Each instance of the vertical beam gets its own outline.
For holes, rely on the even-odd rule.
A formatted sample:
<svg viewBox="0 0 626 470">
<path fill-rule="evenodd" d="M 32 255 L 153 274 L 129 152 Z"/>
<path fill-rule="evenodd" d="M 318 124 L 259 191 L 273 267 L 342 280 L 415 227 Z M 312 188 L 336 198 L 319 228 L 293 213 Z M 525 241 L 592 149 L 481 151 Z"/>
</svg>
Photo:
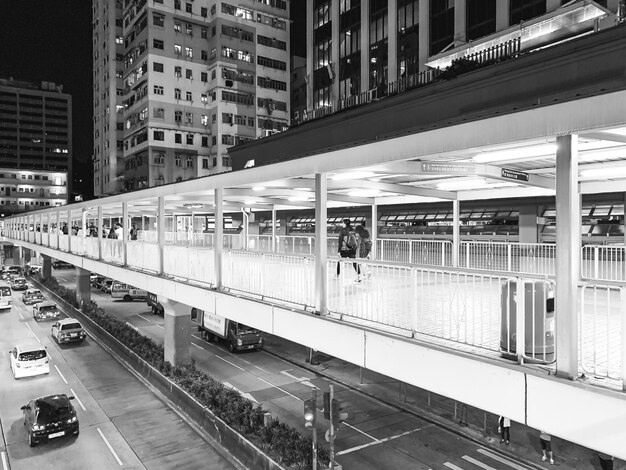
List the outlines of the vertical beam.
<svg viewBox="0 0 626 470">
<path fill-rule="evenodd" d="M 191 317 L 191 307 L 182 303 L 174 301 L 160 295 L 159 294 L 158 299 L 164 310 L 164 359 L 169 362 L 174 366 L 183 366 L 191 363 L 191 351 L 190 353 L 192 324 Z"/>
<path fill-rule="evenodd" d="M 467 23 L 466 18 L 466 0 L 454 0 L 454 47 L 459 46 L 465 44 L 467 41 L 467 34 L 466 27 Z"/>
<path fill-rule="evenodd" d="M 56 211 L 56 244 L 55 248 L 58 249 L 59 247 L 59 241 L 61 232 L 60 221 L 60 211 Z"/>
<path fill-rule="evenodd" d="M 537 219 L 538 211 L 537 205 L 533 204 L 529 205 L 524 205 L 519 207 L 519 243 L 538 243 L 538 230 Z"/>
<path fill-rule="evenodd" d="M 47 255 L 43 254 L 42 255 L 42 278 L 46 280 L 51 278 L 52 276 L 52 266 L 51 257 Z"/>
<path fill-rule="evenodd" d="M 223 288 L 222 281 L 223 247 L 223 188 L 215 188 L 214 192 L 215 196 L 215 252 L 214 252 L 216 288 L 219 289 Z"/>
<path fill-rule="evenodd" d="M 327 177 L 326 173 L 315 173 L 315 234 L 316 238 L 315 251 L 315 304 L 320 315 L 325 315 L 328 313 L 327 298 L 327 206 Z"/>
<path fill-rule="evenodd" d="M 277 251 L 276 242 L 276 208 L 275 204 L 272 204 L 272 227 L 271 225 L 272 233 L 272 252 L 276 252 Z M 626 238 L 626 233 L 625 236 Z"/>
<path fill-rule="evenodd" d="M 452 259 L 452 267 L 459 267 L 459 257 L 460 235 L 460 203 L 457 199 L 452 201 L 453 209 L 453 236 Z"/>
<path fill-rule="evenodd" d="M 71 217 L 72 219 L 72 213 L 71 209 L 67 209 L 67 236 L 68 236 L 67 240 L 68 252 L 72 253 L 72 246 L 71 242 L 72 232 L 72 222 Z"/>
<path fill-rule="evenodd" d="M 364 92 L 370 89 L 369 82 L 369 33 L 370 17 L 369 13 L 370 7 L 370 0 L 361 0 L 361 5 L 360 26 L 361 30 L 360 45 L 360 55 L 361 65 L 360 78 L 361 82 L 360 87 L 360 92 Z"/>
<path fill-rule="evenodd" d="M 122 265 L 125 266 L 127 265 L 127 251 L 129 235 L 128 212 L 128 202 L 123 202 L 122 205 L 122 254 Z"/>
<path fill-rule="evenodd" d="M 418 58 L 418 62 L 420 65 L 420 71 L 424 71 L 427 70 L 427 66 L 425 65 L 430 54 L 430 1 L 419 1 L 419 20 L 418 45 L 419 49 Z"/>
<path fill-rule="evenodd" d="M 375 203 L 371 208 L 371 216 L 372 222 L 371 227 L 370 234 L 372 245 L 371 256 L 373 260 L 378 259 L 377 244 L 378 234 L 378 213 L 377 206 Z"/>
<path fill-rule="evenodd" d="M 90 272 L 80 267 L 75 267 L 76 277 L 76 298 L 78 305 L 82 307 L 83 303 L 90 303 L 91 297 Z"/>
<path fill-rule="evenodd" d="M 331 0 L 331 35 L 332 39 L 331 44 L 331 58 L 330 62 L 331 68 L 331 104 L 340 99 L 339 92 L 339 69 L 340 65 L 339 52 L 340 22 L 339 18 L 340 4 L 340 0 Z"/>
<path fill-rule="evenodd" d="M 307 111 L 314 110 L 313 93 L 313 73 L 314 69 L 313 58 L 313 50 L 314 46 L 313 41 L 313 6 L 314 0 L 306 0 L 306 45 L 307 49 L 306 60 L 306 97 L 307 101 L 306 106 Z"/>
<path fill-rule="evenodd" d="M 505 1 L 503 2 L 496 2 L 496 31 L 500 31 L 504 29 L 508 28 L 509 24 L 510 12 L 510 1 Z"/>
<path fill-rule="evenodd" d="M 98 244 L 98 260 L 102 260 L 103 230 L 103 226 L 104 222 L 103 219 L 103 209 L 102 205 L 97 205 L 97 218 L 98 218 L 97 222 Z"/>
<path fill-rule="evenodd" d="M 556 285 L 555 308 L 556 362 L 558 376 L 570 379 L 575 378 L 578 374 L 578 283 L 580 275 L 580 232 L 581 214 L 578 187 L 578 135 L 557 136 L 556 173 L 556 209 L 557 213 L 556 230 Z"/>
<path fill-rule="evenodd" d="M 158 274 L 163 276 L 164 272 L 164 259 L 165 231 L 165 201 L 163 196 L 159 196 L 157 203 L 157 240 L 159 256 L 159 265 Z"/>
<path fill-rule="evenodd" d="M 398 37 L 398 13 L 397 0 L 388 0 L 388 49 L 387 53 L 388 61 L 388 78 L 387 83 L 391 83 L 397 80 L 398 76 L 398 67 L 397 63 L 398 51 L 397 43 Z"/>
</svg>

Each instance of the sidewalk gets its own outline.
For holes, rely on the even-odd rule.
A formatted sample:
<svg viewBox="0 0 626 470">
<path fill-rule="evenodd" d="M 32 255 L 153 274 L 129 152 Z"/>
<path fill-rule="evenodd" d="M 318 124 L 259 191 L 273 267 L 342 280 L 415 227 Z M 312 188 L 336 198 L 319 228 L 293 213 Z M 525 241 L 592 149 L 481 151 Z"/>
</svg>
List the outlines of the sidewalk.
<svg viewBox="0 0 626 470">
<path fill-rule="evenodd" d="M 497 416 L 410 385 L 403 384 L 396 380 L 374 372 L 360 368 L 347 362 L 318 352 L 314 357 L 313 365 L 308 363 L 309 355 L 308 348 L 271 335 L 266 335 L 265 350 L 292 363 L 333 380 L 345 386 L 362 392 L 388 404 L 433 421 L 451 431 L 474 441 L 480 445 L 493 448 L 514 459 L 539 469 L 545 469 L 558 467 L 577 470 L 602 469 L 596 452 L 553 436 L 554 466 L 541 461 L 541 450 L 537 430 L 515 422 L 511 421 L 511 445 L 500 444 L 500 437 L 497 433 Z M 615 460 L 614 470 L 626 470 L 626 462 Z"/>
</svg>

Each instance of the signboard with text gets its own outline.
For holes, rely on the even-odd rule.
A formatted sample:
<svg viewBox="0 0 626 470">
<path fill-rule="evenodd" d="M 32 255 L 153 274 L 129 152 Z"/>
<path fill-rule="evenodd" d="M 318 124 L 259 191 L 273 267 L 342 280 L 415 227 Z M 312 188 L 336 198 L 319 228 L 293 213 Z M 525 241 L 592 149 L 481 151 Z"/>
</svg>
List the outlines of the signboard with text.
<svg viewBox="0 0 626 470">
<path fill-rule="evenodd" d="M 511 169 L 501 168 L 501 176 L 504 178 L 510 179 L 518 181 L 522 181 L 529 182 L 529 174 L 525 172 L 520 171 Z"/>
<path fill-rule="evenodd" d="M 472 175 L 476 174 L 476 169 L 474 164 L 455 163 L 433 162 L 421 162 L 421 172 L 424 173 L 454 175 Z"/>
</svg>

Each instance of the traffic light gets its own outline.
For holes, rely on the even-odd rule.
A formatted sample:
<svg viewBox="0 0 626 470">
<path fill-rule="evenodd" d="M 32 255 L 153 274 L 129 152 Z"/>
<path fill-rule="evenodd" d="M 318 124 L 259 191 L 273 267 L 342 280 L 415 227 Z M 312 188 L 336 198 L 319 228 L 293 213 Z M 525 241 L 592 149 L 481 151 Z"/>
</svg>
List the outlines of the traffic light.
<svg viewBox="0 0 626 470">
<path fill-rule="evenodd" d="M 316 412 L 316 408 L 315 403 L 313 399 L 308 399 L 304 401 L 304 407 L 305 429 L 312 429 L 315 424 Z"/>
<path fill-rule="evenodd" d="M 332 411 L 332 415 L 333 427 L 338 428 L 340 423 L 346 421 L 348 417 L 348 413 L 343 410 L 343 406 L 341 404 L 337 399 L 333 399 L 331 405 Z"/>
<path fill-rule="evenodd" d="M 330 407 L 331 409 L 330 402 L 330 393 L 326 391 L 323 395 L 323 415 L 324 419 L 329 420 L 330 420 Z"/>
</svg>

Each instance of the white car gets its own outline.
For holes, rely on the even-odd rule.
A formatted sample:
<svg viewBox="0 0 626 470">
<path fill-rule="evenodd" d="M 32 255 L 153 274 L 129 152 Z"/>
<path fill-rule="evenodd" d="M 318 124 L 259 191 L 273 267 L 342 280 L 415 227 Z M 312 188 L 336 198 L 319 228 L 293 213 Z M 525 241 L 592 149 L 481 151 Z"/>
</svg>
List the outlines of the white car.
<svg viewBox="0 0 626 470">
<path fill-rule="evenodd" d="M 59 320 L 54 323 L 51 328 L 51 333 L 54 339 L 60 344 L 70 342 L 82 342 L 86 337 L 86 333 L 80 323 L 76 320 L 72 318 L 64 318 L 66 319 Z"/>
<path fill-rule="evenodd" d="M 49 373 L 49 358 L 45 349 L 40 343 L 31 343 L 23 345 L 17 345 L 9 352 L 10 356 L 10 366 L 15 379 Z"/>
</svg>

